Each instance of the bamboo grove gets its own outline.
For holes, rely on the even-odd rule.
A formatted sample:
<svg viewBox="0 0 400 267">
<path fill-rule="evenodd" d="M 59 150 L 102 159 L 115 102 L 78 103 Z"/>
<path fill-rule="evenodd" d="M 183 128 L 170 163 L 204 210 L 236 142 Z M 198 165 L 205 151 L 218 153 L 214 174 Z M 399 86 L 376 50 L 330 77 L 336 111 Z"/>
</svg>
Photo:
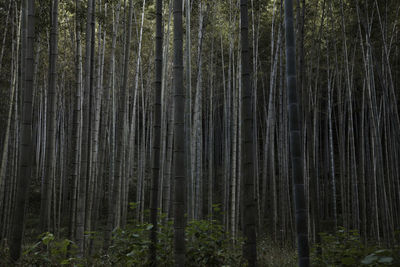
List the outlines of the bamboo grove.
<svg viewBox="0 0 400 267">
<path fill-rule="evenodd" d="M 125 227 L 131 218 L 155 224 L 151 232 L 151 261 L 156 264 L 157 221 L 174 220 L 175 266 L 185 266 L 185 225 L 190 221 L 211 218 L 219 219 L 232 237 L 245 236 L 243 252 L 251 267 L 257 265 L 256 240 L 266 236 L 282 244 L 298 245 L 300 266 L 309 266 L 308 245 L 319 241 L 318 233 L 335 229 L 339 226 L 357 230 L 363 239 L 389 245 L 395 242 L 393 234 L 400 226 L 400 121 L 399 117 L 400 55 L 399 5 L 397 0 L 268 0 L 229 0 L 223 1 L 191 0 L 2 0 L 0 4 L 0 241 L 8 240 L 12 257 L 18 260 L 24 239 L 47 231 L 72 240 L 78 245 L 80 258 L 90 254 L 96 248 L 87 233 L 98 232 L 102 237 L 102 249 L 110 248 L 114 229 Z"/>
</svg>

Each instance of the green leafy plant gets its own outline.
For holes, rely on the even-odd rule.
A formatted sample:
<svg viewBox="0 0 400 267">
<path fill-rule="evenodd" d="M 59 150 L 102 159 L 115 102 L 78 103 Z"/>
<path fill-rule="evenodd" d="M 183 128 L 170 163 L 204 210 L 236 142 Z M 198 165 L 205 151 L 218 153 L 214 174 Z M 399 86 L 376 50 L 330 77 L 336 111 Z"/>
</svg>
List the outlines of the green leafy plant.
<svg viewBox="0 0 400 267">
<path fill-rule="evenodd" d="M 187 242 L 186 257 L 186 266 L 238 266 L 242 260 L 241 251 L 242 239 L 233 242 L 228 233 L 223 230 L 223 226 L 216 220 L 191 221 L 186 228 L 186 238 Z M 113 234 L 113 243 L 108 252 L 107 256 L 97 257 L 102 260 L 102 265 L 135 266 L 144 266 L 148 265 L 150 241 L 149 238 L 149 233 L 153 226 L 147 223 L 130 222 L 125 229 L 116 229 Z M 158 224 L 159 228 L 157 250 L 157 258 L 159 266 L 173 266 L 174 259 L 173 246 L 173 221 L 167 221 L 164 225 Z"/>
<path fill-rule="evenodd" d="M 187 266 L 238 266 L 242 259 L 241 247 L 243 242 L 243 239 L 235 240 L 232 239 L 229 233 L 225 232 L 222 224 L 215 220 L 197 220 L 189 223 L 186 229 L 187 245 L 186 253 L 187 261 Z"/>
<path fill-rule="evenodd" d="M 136 220 L 131 220 L 123 230 L 119 228 L 113 231 L 113 244 L 111 245 L 107 254 L 98 256 L 95 265 L 99 266 L 102 265 L 108 266 L 112 265 L 125 266 L 144 266 L 148 265 L 150 244 L 149 235 L 153 225 L 146 223 L 141 223 Z M 162 213 L 158 227 L 157 260 L 160 266 L 173 266 L 173 222 L 166 219 L 166 215 Z M 130 210 L 135 210 L 138 206 L 133 201 L 130 205 Z M 164 221 L 164 225 L 160 223 Z"/>
<path fill-rule="evenodd" d="M 153 226 L 150 224 L 143 223 L 145 224 L 131 224 L 127 225 L 126 229 L 121 229 L 119 228 L 114 231 L 113 240 L 113 244 L 110 248 L 110 260 L 111 264 L 114 264 L 128 266 L 132 266 L 141 264 L 146 265 L 148 257 L 148 251 L 150 243 L 148 236 L 148 232 Z"/>
<path fill-rule="evenodd" d="M 399 253 L 398 247 L 390 249 L 384 249 L 380 248 L 375 245 L 366 245 L 362 242 L 358 233 L 356 230 L 347 231 L 344 227 L 339 227 L 337 231 L 333 234 L 324 233 L 320 233 L 322 243 L 314 245 L 312 249 L 312 258 L 313 266 L 399 266 L 400 262 L 398 261 L 397 256 Z"/>
<path fill-rule="evenodd" d="M 394 259 L 391 255 L 392 255 L 392 251 L 387 249 L 380 249 L 382 250 L 378 250 L 366 256 L 361 262 L 364 265 L 372 266 L 373 265 L 377 265 L 375 266 L 382 265 L 390 265 L 393 263 Z"/>
<path fill-rule="evenodd" d="M 77 251 L 77 247 L 72 240 L 65 239 L 61 240 L 57 240 L 52 233 L 47 232 L 39 235 L 39 241 L 25 248 L 20 259 L 20 263 L 24 266 L 60 266 L 81 265 L 84 263 L 82 259 L 79 259 L 75 257 Z"/>
<path fill-rule="evenodd" d="M 244 240 L 240 239 L 233 240 L 230 234 L 225 231 L 223 225 L 217 220 L 208 219 L 189 222 L 186 228 L 186 266 L 242 266 L 242 256 L 241 247 Z M 98 266 L 108 266 L 112 265 L 125 266 L 148 266 L 150 244 L 149 235 L 153 225 L 146 223 L 141 223 L 136 220 L 131 220 L 124 229 L 116 229 L 113 233 L 113 243 L 107 252 L 101 255 L 95 256 L 92 263 Z M 157 261 L 159 266 L 173 266 L 174 262 L 173 237 L 174 231 L 172 220 L 168 220 L 165 214 L 161 214 L 158 227 Z M 133 211 L 137 207 L 136 203 L 130 203 L 130 207 Z M 218 207 L 214 207 L 215 213 L 218 213 Z"/>
</svg>

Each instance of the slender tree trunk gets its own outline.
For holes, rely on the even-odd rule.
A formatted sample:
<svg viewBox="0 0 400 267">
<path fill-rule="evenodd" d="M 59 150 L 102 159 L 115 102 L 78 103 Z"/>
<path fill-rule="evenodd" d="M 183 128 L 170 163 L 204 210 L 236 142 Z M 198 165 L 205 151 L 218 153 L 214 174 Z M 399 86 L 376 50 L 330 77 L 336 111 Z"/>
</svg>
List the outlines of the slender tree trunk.
<svg viewBox="0 0 400 267">
<path fill-rule="evenodd" d="M 111 128 L 110 139 L 110 150 L 111 154 L 109 175 L 108 190 L 108 194 L 107 217 L 107 221 L 104 240 L 104 249 L 107 251 L 110 242 L 113 225 L 114 215 L 114 202 L 111 201 L 115 198 L 113 189 L 114 187 L 114 176 L 116 171 L 115 164 L 115 99 L 115 89 L 116 85 L 115 64 L 115 56 L 117 36 L 119 25 L 119 20 L 121 3 L 118 3 L 113 25 L 112 41 L 111 56 L 110 61 L 111 59 L 109 74 L 109 81 L 108 90 L 110 94 L 109 97 L 109 102 L 111 102 L 111 108 L 109 116 L 110 120 L 109 124 Z"/>
<path fill-rule="evenodd" d="M 254 0 L 251 0 L 251 5 L 252 13 L 251 11 L 252 21 L 252 50 L 253 62 L 253 119 L 254 125 L 253 129 L 254 147 L 254 163 L 255 183 L 257 206 L 257 229 L 259 230 L 261 226 L 260 208 L 259 185 L 259 154 L 258 149 L 259 144 L 258 139 L 258 125 L 257 114 L 258 110 L 257 107 L 258 99 L 257 101 L 258 95 L 258 56 L 259 58 L 258 51 L 258 42 L 259 20 L 260 16 L 258 13 L 258 20 L 256 26 L 256 18 Z"/>
<path fill-rule="evenodd" d="M 192 174 L 194 178 L 192 187 L 193 189 L 193 193 L 190 197 L 192 203 L 194 203 L 193 207 L 190 208 L 193 209 L 194 217 L 193 219 L 197 220 L 201 218 L 202 202 L 201 193 L 202 171 L 203 166 L 202 161 L 202 130 L 203 132 L 202 125 L 203 121 L 202 116 L 202 51 L 204 31 L 204 17 L 203 12 L 202 1 L 200 0 L 199 3 L 199 21 L 198 44 L 198 57 L 197 64 L 198 68 L 196 90 L 195 96 L 194 115 L 194 121 L 192 135 L 193 133 L 192 140 L 191 148 L 192 158 L 191 156 L 192 164 Z"/>
<path fill-rule="evenodd" d="M 174 136 L 174 102 L 172 96 L 172 92 L 169 92 L 168 95 L 168 122 L 167 147 L 166 156 L 167 160 L 165 170 L 165 180 L 163 188 L 164 193 L 163 202 L 163 212 L 167 214 L 168 218 L 172 218 L 172 212 L 173 207 L 171 199 L 171 192 L 173 192 L 173 188 L 174 180 L 172 179 L 173 173 L 172 174 L 173 168 L 173 161 L 172 156 L 173 158 Z"/>
<path fill-rule="evenodd" d="M 96 96 L 98 89 L 95 84 L 95 65 L 96 55 L 95 51 L 96 31 L 96 1 L 98 1 L 101 6 L 101 1 L 97 0 L 93 0 L 92 5 L 92 10 L 90 22 L 91 39 L 90 40 L 90 55 L 89 86 L 90 90 L 89 97 L 89 120 L 88 127 L 89 127 L 87 139 L 88 140 L 87 145 L 87 177 L 85 209 L 85 219 L 84 228 L 86 232 L 91 232 L 91 220 L 94 189 L 94 178 L 92 174 L 93 170 L 92 163 L 94 155 L 93 153 L 93 147 L 95 146 L 95 142 L 94 138 L 95 134 L 95 122 Z M 85 235 L 85 248 L 88 244 L 88 241 Z"/>
<path fill-rule="evenodd" d="M 238 150 L 238 124 L 239 110 L 238 112 L 239 101 L 238 90 L 233 86 L 232 95 L 232 133 L 231 156 L 231 170 L 230 195 L 231 195 L 229 221 L 230 219 L 230 230 L 233 237 L 235 238 L 236 232 L 236 206 L 238 197 L 236 193 L 238 187 L 237 180 Z M 236 74 L 239 75 L 239 70 Z M 238 66 L 239 64 L 239 57 L 238 59 Z M 237 79 L 235 76 L 233 79 Z"/>
<path fill-rule="evenodd" d="M 237 149 L 238 150 L 237 157 L 237 169 L 236 173 L 237 179 L 236 197 L 237 196 L 235 212 L 236 221 L 235 225 L 235 229 L 236 237 L 239 229 L 239 224 L 243 224 L 241 223 L 239 215 L 241 214 L 240 212 L 243 208 L 243 204 L 241 200 L 243 197 L 243 178 L 242 171 L 243 167 L 242 160 L 244 157 L 242 152 L 243 150 L 242 140 L 243 132 L 243 113 L 241 112 L 243 105 L 243 84 L 241 79 L 242 73 L 241 55 L 242 54 L 238 53 L 238 72 L 237 76 L 238 90 L 238 106 L 237 110 L 238 114 L 237 119 L 238 123 L 237 136 L 238 134 Z M 254 189 L 254 197 L 257 197 L 256 192 L 258 191 Z M 256 213 L 256 219 L 260 215 Z M 258 180 L 255 176 L 253 180 Z M 238 0 L 238 6 L 240 3 Z M 240 22 L 238 26 L 240 28 Z M 254 185 L 256 187 L 256 181 Z"/>
<path fill-rule="evenodd" d="M 22 124 L 21 128 L 19 153 L 20 157 L 18 163 L 17 187 L 13 221 L 13 225 L 10 242 L 10 251 L 11 257 L 15 262 L 19 259 L 21 252 L 21 247 L 24 230 L 25 212 L 26 201 L 28 198 L 28 191 L 31 179 L 32 163 L 32 97 L 33 87 L 34 55 L 35 21 L 35 5 L 34 1 L 23 1 L 23 9 L 25 9 L 25 4 L 27 4 L 27 21 L 26 25 L 27 29 L 26 50 L 25 60 L 26 72 L 24 73 L 25 85 L 23 92 L 23 103 Z M 22 19 L 25 19 L 24 14 Z"/>
<path fill-rule="evenodd" d="M 335 230 L 337 227 L 337 210 L 336 201 L 337 203 L 336 196 L 336 188 L 335 167 L 334 154 L 333 139 L 332 118 L 332 85 L 331 83 L 333 79 L 332 80 L 332 75 L 330 72 L 329 59 L 329 55 L 328 58 L 328 109 L 328 113 L 329 135 L 329 149 L 330 169 L 331 177 L 332 195 L 332 199 L 333 215 Z"/>
<path fill-rule="evenodd" d="M 134 92 L 133 103 L 131 112 L 132 116 L 131 120 L 129 138 L 129 156 L 130 162 L 134 161 L 135 144 L 136 128 L 136 103 L 138 103 L 138 99 L 137 99 L 139 87 L 139 76 L 141 72 L 142 65 L 141 60 L 142 42 L 144 21 L 145 7 L 146 1 L 143 1 L 142 14 L 140 30 L 138 46 L 137 60 L 136 65 L 135 83 Z M 142 198 L 142 193 L 143 177 L 140 172 L 142 164 L 147 160 L 142 157 L 137 157 L 141 159 L 138 164 L 139 164 L 138 170 L 137 199 L 138 203 L 137 216 L 139 217 L 140 212 L 143 210 L 144 204 L 141 200 Z M 144 108 L 143 110 L 142 115 L 145 116 L 146 112 Z M 145 119 L 143 122 L 143 126 L 145 126 Z M 144 139 L 145 134 L 143 134 Z M 141 143 L 144 145 L 144 142 Z M 138 150 L 142 152 L 142 150 Z"/>
<path fill-rule="evenodd" d="M 81 154 L 79 186 L 77 207 L 76 230 L 76 243 L 79 249 L 78 257 L 83 257 L 85 248 L 84 247 L 84 236 L 86 212 L 85 213 L 87 189 L 87 185 L 89 178 L 89 172 L 88 163 L 90 160 L 89 140 L 90 132 L 90 107 L 91 103 L 90 101 L 91 79 L 90 75 L 91 65 L 91 40 L 95 36 L 92 36 L 91 24 L 94 2 L 96 0 L 89 0 L 88 3 L 87 22 L 86 27 L 86 38 L 85 71 L 85 83 L 83 97 L 83 112 L 82 114 L 83 118 L 81 139 L 82 137 L 81 146 Z"/>
<path fill-rule="evenodd" d="M 1 236 L 7 238 L 11 236 L 11 227 L 12 223 L 13 215 L 12 203 L 14 203 L 16 191 L 17 179 L 18 157 L 18 138 L 17 134 L 19 130 L 18 102 L 18 84 L 16 84 L 15 90 L 15 101 L 13 113 L 13 118 L 12 133 L 10 143 L 10 151 L 11 149 L 10 158 L 10 163 L 8 175 L 9 181 L 6 185 L 4 196 L 3 215 L 2 227 L 1 232 Z M 19 23 L 19 30 L 21 27 L 21 23 Z M 17 76 L 17 66 L 15 72 Z"/>
<path fill-rule="evenodd" d="M 215 175 L 214 166 L 214 134 L 214 67 L 214 39 L 212 39 L 212 49 L 210 57 L 210 71 L 209 76 L 210 74 L 209 91 L 210 89 L 209 96 L 209 110 L 208 133 L 208 175 L 207 206 L 207 215 L 212 219 L 213 211 L 213 193 L 214 173 Z"/>
<path fill-rule="evenodd" d="M 229 27 L 232 29 L 229 36 L 229 46 L 228 69 L 228 75 L 227 81 L 223 81 L 227 83 L 227 87 L 224 86 L 224 142 L 224 183 L 223 181 L 224 189 L 223 212 L 224 212 L 223 223 L 227 230 L 229 227 L 229 205 L 231 182 L 231 121 L 231 107 L 232 83 L 232 68 L 233 70 L 232 63 L 234 61 L 233 56 L 233 48 L 234 44 L 233 29 L 232 0 L 230 0 Z M 221 38 L 221 46 L 223 45 Z M 224 56 L 222 52 L 222 58 Z M 223 70 L 224 68 L 224 62 L 223 64 Z M 224 69 L 223 71 L 223 77 L 224 75 Z"/>
<path fill-rule="evenodd" d="M 165 138 L 164 142 L 165 150 L 165 160 L 161 161 L 164 163 L 162 169 L 163 173 L 161 186 L 163 187 L 162 194 L 162 212 L 168 216 L 165 218 L 171 218 L 169 210 L 170 204 L 170 190 L 172 181 L 171 179 L 172 159 L 173 125 L 173 103 L 171 95 L 172 89 L 168 85 L 167 72 L 169 64 L 169 47 L 170 33 L 172 13 L 172 1 L 169 2 L 168 23 L 167 30 L 165 38 L 164 47 L 163 63 L 162 84 L 163 100 L 162 98 L 163 111 L 162 116 L 164 116 L 163 120 L 165 126 L 161 128 L 165 130 Z"/>
<path fill-rule="evenodd" d="M 128 72 L 130 53 L 130 46 L 132 26 L 133 6 L 133 2 L 134 1 L 130 0 L 129 3 L 128 26 L 126 34 L 126 39 L 124 56 L 124 60 L 123 81 L 120 93 L 119 106 L 117 118 L 117 134 L 116 138 L 117 146 L 117 152 L 116 165 L 115 176 L 114 180 L 112 201 L 111 202 L 114 206 L 112 210 L 114 214 L 113 216 L 113 220 L 116 221 L 116 226 L 119 227 L 120 218 L 119 213 L 120 215 L 121 204 L 120 206 L 122 196 L 121 187 L 124 181 L 122 177 L 123 170 L 123 166 L 127 135 L 126 134 L 126 128 L 125 119 L 127 115 L 127 109 L 128 89 L 127 85 L 128 81 Z"/>
<path fill-rule="evenodd" d="M 305 267 L 309 266 L 309 254 L 307 220 L 307 210 L 304 193 L 303 166 L 303 162 L 301 148 L 301 134 L 300 117 L 296 86 L 295 39 L 293 25 L 293 5 L 292 0 L 285 0 L 285 18 L 286 40 L 286 65 L 288 100 L 289 126 L 290 140 L 290 154 L 292 166 L 293 187 L 295 204 L 298 247 L 299 267 Z"/>
<path fill-rule="evenodd" d="M 160 169 L 160 154 L 161 132 L 161 111 L 162 77 L 163 61 L 162 63 L 163 50 L 162 7 L 162 0 L 157 0 L 156 5 L 156 30 L 155 57 L 155 82 L 153 122 L 154 131 L 153 138 L 153 154 L 152 163 L 153 179 L 151 201 L 151 222 L 153 226 L 151 230 L 151 241 L 150 256 L 151 266 L 156 266 L 157 264 L 156 258 L 157 254 L 156 248 L 157 242 L 157 232 L 158 196 Z"/>
<path fill-rule="evenodd" d="M 87 223 L 88 231 L 96 231 L 98 208 L 98 202 L 97 200 L 100 189 L 99 185 L 102 184 L 103 177 L 102 166 L 97 165 L 100 160 L 99 146 L 101 151 L 102 144 L 98 143 L 103 139 L 100 133 L 101 119 L 106 117 L 107 112 L 104 112 L 102 117 L 100 113 L 103 100 L 104 59 L 106 40 L 106 27 L 103 31 L 99 21 L 98 30 L 98 47 L 97 82 L 95 95 L 93 109 L 94 107 L 93 122 L 92 142 L 91 175 L 91 184 L 89 188 L 89 206 L 88 213 L 89 219 Z M 90 247 L 89 254 L 91 254 L 93 249 L 93 239 L 90 239 Z M 105 4 L 104 16 L 107 17 L 107 4 Z M 99 12 L 102 13 L 102 4 L 100 0 L 99 7 Z"/>
<path fill-rule="evenodd" d="M 185 266 L 185 215 L 185 184 L 186 180 L 185 159 L 185 129 L 184 131 L 185 96 L 183 88 L 183 78 L 182 35 L 182 4 L 180 0 L 174 0 L 174 156 L 174 173 L 175 177 L 174 192 L 174 241 L 175 263 L 175 267 L 181 267 Z"/>
<path fill-rule="evenodd" d="M 45 157 L 46 163 L 46 167 L 43 192 L 41 202 L 41 231 L 45 232 L 50 230 L 51 220 L 51 216 L 52 190 L 56 164 L 56 128 L 57 90 L 57 68 L 58 46 L 58 0 L 51 1 L 51 17 L 50 44 L 49 67 L 48 107 L 47 110 L 48 118 L 47 135 L 48 141 L 46 144 L 46 153 Z"/>
<path fill-rule="evenodd" d="M 72 183 L 71 202 L 70 221 L 69 228 L 69 238 L 74 239 L 75 235 L 76 217 L 76 212 L 78 193 L 78 187 L 80 174 L 81 142 L 81 131 L 82 127 L 81 123 L 82 113 L 82 100 L 81 96 L 82 90 L 82 59 L 81 36 L 81 29 L 79 21 L 80 4 L 80 0 L 76 0 L 76 12 L 75 16 L 76 31 L 75 74 L 75 84 L 74 103 L 73 126 L 72 142 L 71 165 L 71 179 Z"/>
<path fill-rule="evenodd" d="M 11 74 L 10 89 L 11 93 L 5 133 L 1 157 L 0 174 L 0 211 L 4 218 L 5 214 L 1 211 L 3 211 L 3 201 L 6 196 L 5 192 L 6 182 L 5 180 L 6 176 L 7 165 L 9 158 L 10 137 L 10 133 L 12 129 L 12 120 L 14 105 L 15 98 L 17 87 L 18 66 L 19 56 L 20 32 L 20 28 L 21 24 L 20 22 L 17 28 L 17 36 L 15 42 L 13 37 L 12 50 Z M 12 28 L 12 36 L 14 36 L 14 28 Z M 0 240 L 1 238 L 1 228 L 0 230 Z M 1 222 L 2 217 L 0 221 Z"/>
<path fill-rule="evenodd" d="M 187 186 L 188 194 L 188 200 L 187 211 L 189 216 L 188 219 L 193 221 L 195 212 L 194 205 L 194 192 L 193 188 L 194 184 L 194 175 L 193 164 L 194 160 L 192 157 L 192 144 L 191 140 L 192 136 L 192 90 L 191 83 L 192 85 L 191 71 L 192 73 L 191 64 L 191 2 L 193 1 L 187 0 L 182 3 L 186 3 L 186 69 L 186 84 L 185 107 L 185 145 L 186 155 L 185 159 L 186 171 L 186 176 L 188 180 Z"/>
<path fill-rule="evenodd" d="M 248 11 L 247 0 L 241 0 L 240 4 L 241 10 L 241 44 L 242 84 L 243 88 L 242 101 L 243 138 L 243 143 L 241 144 L 243 147 L 243 165 L 242 169 L 243 173 L 244 191 L 244 207 L 243 214 L 245 243 L 243 247 L 243 253 L 248 262 L 250 267 L 257 266 L 256 237 L 256 205 L 254 193 L 254 187 L 253 148 L 253 125 L 252 102 L 252 88 L 250 78 L 250 62 L 248 36 Z"/>
</svg>

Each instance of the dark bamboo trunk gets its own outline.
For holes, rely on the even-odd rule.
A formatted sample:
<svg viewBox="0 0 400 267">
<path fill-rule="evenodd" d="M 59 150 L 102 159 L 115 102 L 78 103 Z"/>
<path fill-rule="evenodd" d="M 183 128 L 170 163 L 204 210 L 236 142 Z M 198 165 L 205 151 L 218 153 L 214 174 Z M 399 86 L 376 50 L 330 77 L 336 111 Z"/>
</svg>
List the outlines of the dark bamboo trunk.
<svg viewBox="0 0 400 267">
<path fill-rule="evenodd" d="M 297 235 L 299 266 L 304 267 L 309 266 L 309 253 L 308 236 L 307 211 L 304 191 L 303 162 L 301 147 L 301 129 L 299 108 L 296 85 L 296 71 L 295 38 L 293 26 L 293 5 L 292 0 L 285 0 L 285 18 L 286 40 L 286 73 L 288 97 L 289 127 L 290 154 L 292 169 L 293 188 L 295 205 L 295 215 Z"/>
<path fill-rule="evenodd" d="M 58 37 L 58 0 L 52 1 L 51 14 L 51 19 L 50 44 L 49 67 L 48 107 L 47 109 L 48 119 L 47 134 L 48 142 L 46 142 L 46 157 L 45 155 L 46 166 L 45 177 L 43 187 L 44 185 L 41 203 L 41 232 L 49 231 L 51 223 L 50 224 L 51 216 L 51 202 L 53 182 L 54 176 L 53 178 L 56 161 L 56 120 L 57 98 L 57 92 L 56 88 L 57 84 L 57 75 Z"/>
<path fill-rule="evenodd" d="M 185 184 L 186 180 L 185 161 L 185 132 L 184 128 L 185 100 L 185 94 L 183 86 L 183 61 L 182 48 L 183 44 L 182 21 L 182 0 L 174 0 L 174 74 L 173 72 L 174 81 L 174 156 L 173 154 L 174 162 L 175 187 L 174 192 L 174 238 L 175 266 L 180 267 L 185 266 L 185 215 Z"/>
<path fill-rule="evenodd" d="M 155 83 L 154 87 L 155 91 L 154 97 L 153 128 L 153 139 L 152 146 L 153 144 L 152 162 L 153 176 L 151 196 L 151 222 L 153 226 L 150 236 L 151 241 L 150 254 L 150 266 L 157 266 L 156 258 L 157 254 L 156 248 L 157 242 L 157 229 L 158 200 L 159 194 L 158 194 L 160 171 L 160 154 L 161 132 L 161 106 L 162 84 L 162 72 L 163 42 L 162 15 L 162 0 L 157 0 L 156 5 L 156 32 L 155 55 Z"/>
<path fill-rule="evenodd" d="M 17 179 L 16 198 L 13 221 L 13 225 L 11 233 L 10 244 L 10 250 L 11 258 L 15 261 L 19 259 L 21 252 L 21 247 L 24 230 L 25 213 L 25 209 L 31 177 L 32 167 L 32 107 L 34 63 L 34 49 L 35 27 L 35 16 L 34 12 L 35 6 L 34 1 L 24 1 L 27 5 L 27 23 L 25 24 L 27 28 L 26 51 L 24 61 L 25 59 L 25 73 L 23 73 L 25 82 L 25 86 L 23 92 L 22 123 L 21 128 L 20 139 L 18 168 Z"/>
<path fill-rule="evenodd" d="M 247 0 L 241 0 L 240 4 L 241 22 L 241 52 L 242 74 L 242 84 L 243 90 L 242 97 L 242 101 L 243 137 L 243 143 L 241 144 L 243 148 L 242 165 L 243 188 L 244 192 L 243 199 L 244 203 L 243 216 L 245 242 L 243 248 L 244 255 L 247 260 L 250 267 L 257 266 L 256 235 L 256 203 L 254 193 L 254 176 L 253 159 L 254 155 L 253 151 L 254 147 L 253 142 L 253 122 L 252 99 L 252 87 L 250 77 L 250 56 L 248 36 L 248 11 Z"/>
</svg>

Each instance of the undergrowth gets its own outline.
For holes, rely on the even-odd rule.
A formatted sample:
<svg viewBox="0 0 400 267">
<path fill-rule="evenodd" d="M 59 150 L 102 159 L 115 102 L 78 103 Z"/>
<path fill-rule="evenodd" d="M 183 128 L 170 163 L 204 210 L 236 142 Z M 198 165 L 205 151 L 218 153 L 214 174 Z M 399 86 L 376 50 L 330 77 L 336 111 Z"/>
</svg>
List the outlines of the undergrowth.
<svg viewBox="0 0 400 267">
<path fill-rule="evenodd" d="M 149 266 L 149 253 L 150 243 L 149 234 L 153 226 L 147 223 L 141 223 L 131 220 L 125 229 L 115 229 L 113 233 L 113 241 L 108 251 L 97 250 L 94 254 L 81 258 L 77 258 L 77 247 L 72 240 L 64 239 L 58 239 L 51 233 L 44 233 L 39 236 L 36 242 L 25 247 L 18 263 L 13 265 L 9 257 L 9 250 L 5 239 L 0 244 L 0 266 L 136 266 Z M 331 234 L 321 233 L 321 243 L 311 247 L 311 265 L 316 267 L 341 266 L 400 266 L 400 247 L 384 248 L 371 244 L 365 244 L 356 231 L 349 231 L 340 227 L 337 232 Z M 234 240 L 219 221 L 210 219 L 189 222 L 186 228 L 186 267 L 246 266 L 242 253 L 242 247 L 244 240 L 240 238 Z M 295 249 L 272 241 L 268 238 L 263 238 L 257 243 L 258 262 L 260 267 L 286 267 L 297 266 L 297 257 Z M 173 239 L 173 222 L 163 217 L 159 219 L 165 223 L 158 225 L 157 261 L 159 266 L 173 266 L 174 262 Z M 101 245 L 102 239 L 101 231 L 86 233 L 87 240 L 94 239 Z"/>
<path fill-rule="evenodd" d="M 361 240 L 359 233 L 355 230 L 351 230 L 349 231 L 342 227 L 339 227 L 335 233 L 320 233 L 321 243 L 314 245 L 311 252 L 312 266 L 320 267 L 337 266 L 400 266 L 400 248 L 399 243 L 391 248 L 386 248 L 373 243 L 366 243 Z M 398 231 L 395 235 L 398 239 Z"/>
</svg>

